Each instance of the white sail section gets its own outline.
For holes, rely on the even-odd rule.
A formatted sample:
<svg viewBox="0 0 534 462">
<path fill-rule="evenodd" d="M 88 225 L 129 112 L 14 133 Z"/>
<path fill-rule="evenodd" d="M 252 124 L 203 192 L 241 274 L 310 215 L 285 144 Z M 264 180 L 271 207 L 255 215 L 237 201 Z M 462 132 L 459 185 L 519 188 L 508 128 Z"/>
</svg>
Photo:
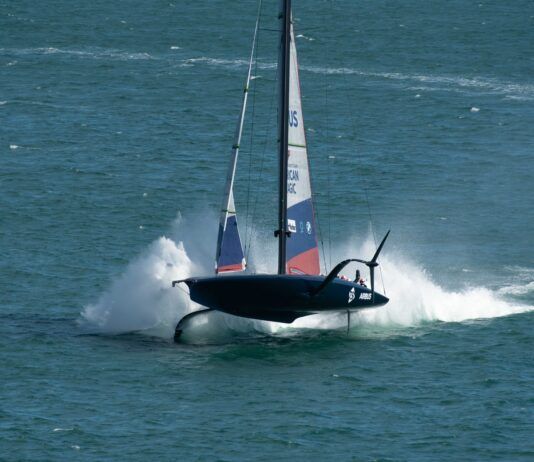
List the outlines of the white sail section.
<svg viewBox="0 0 534 462">
<path fill-rule="evenodd" d="M 238 271 L 243 271 L 246 267 L 246 263 L 237 223 L 236 210 L 234 200 L 233 188 L 239 154 L 239 150 L 241 141 L 247 104 L 248 94 L 251 77 L 254 53 L 259 23 L 259 13 L 255 28 L 247 76 L 244 90 L 240 115 L 237 123 L 231 157 L 223 199 L 223 203 L 221 209 L 216 256 L 215 273 Z"/>
<path fill-rule="evenodd" d="M 301 97 L 297 54 L 293 26 L 291 24 L 290 49 L 289 100 L 288 131 L 288 181 L 287 208 L 288 230 L 292 233 L 286 244 L 286 269 L 289 274 L 320 274 L 320 266 L 314 212 L 313 208 L 309 164 L 308 160 Z"/>
</svg>

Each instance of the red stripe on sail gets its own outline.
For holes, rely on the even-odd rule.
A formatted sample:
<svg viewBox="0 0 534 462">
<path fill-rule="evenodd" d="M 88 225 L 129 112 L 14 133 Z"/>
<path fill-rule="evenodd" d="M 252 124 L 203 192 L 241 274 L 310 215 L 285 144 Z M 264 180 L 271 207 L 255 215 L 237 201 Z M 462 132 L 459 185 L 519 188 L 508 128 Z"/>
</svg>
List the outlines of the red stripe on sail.
<svg viewBox="0 0 534 462">
<path fill-rule="evenodd" d="M 224 272 L 241 271 L 245 269 L 245 265 L 243 263 L 239 263 L 239 264 L 228 265 L 216 268 L 216 274 Z"/>
<path fill-rule="evenodd" d="M 314 247 L 314 248 L 299 254 L 287 261 L 286 265 L 286 269 L 288 274 L 299 274 L 318 275 L 320 274 L 319 255 L 318 247 Z"/>
</svg>

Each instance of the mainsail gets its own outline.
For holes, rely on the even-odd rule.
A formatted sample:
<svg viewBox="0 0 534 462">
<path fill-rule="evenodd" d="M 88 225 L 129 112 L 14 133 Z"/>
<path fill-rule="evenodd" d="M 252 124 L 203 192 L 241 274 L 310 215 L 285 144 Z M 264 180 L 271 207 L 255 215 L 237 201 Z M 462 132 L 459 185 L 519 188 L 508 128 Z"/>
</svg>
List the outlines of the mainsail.
<svg viewBox="0 0 534 462">
<path fill-rule="evenodd" d="M 229 167 L 221 211 L 220 217 L 216 256 L 215 273 L 227 272 L 242 271 L 246 268 L 246 263 L 238 228 L 236 210 L 234 201 L 233 188 L 244 122 L 244 118 L 246 110 L 255 46 L 259 23 L 259 16 L 258 14 L 254 35 L 248 69 L 247 79 L 245 84 L 240 115 L 237 123 L 232 150 L 231 161 Z"/>
<path fill-rule="evenodd" d="M 287 185 L 287 229 L 291 234 L 286 243 L 286 271 L 290 274 L 306 274 L 315 275 L 320 274 L 320 265 L 311 187 L 309 166 L 302 109 L 297 55 L 293 28 L 291 24 L 290 42 L 289 100 L 288 131 L 288 162 Z"/>
</svg>

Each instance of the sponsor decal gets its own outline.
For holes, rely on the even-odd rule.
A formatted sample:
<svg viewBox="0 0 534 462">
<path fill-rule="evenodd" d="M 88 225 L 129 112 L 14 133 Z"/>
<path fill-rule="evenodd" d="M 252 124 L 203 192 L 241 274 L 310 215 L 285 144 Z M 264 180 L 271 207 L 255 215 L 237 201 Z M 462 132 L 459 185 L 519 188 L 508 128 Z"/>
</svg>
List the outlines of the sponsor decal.
<svg viewBox="0 0 534 462">
<path fill-rule="evenodd" d="M 371 300 L 372 298 L 372 293 L 361 293 L 359 299 L 362 300 Z"/>
<path fill-rule="evenodd" d="M 355 291 L 354 287 L 349 291 L 348 298 L 348 303 L 350 304 L 355 298 Z"/>
<path fill-rule="evenodd" d="M 297 194 L 297 186 L 299 182 L 299 172 L 298 167 L 291 166 L 288 171 L 288 181 L 287 185 L 288 193 L 291 194 Z"/>
<path fill-rule="evenodd" d="M 295 220 L 289 219 L 288 220 L 288 230 L 292 233 L 296 233 L 297 231 L 296 224 Z"/>
<path fill-rule="evenodd" d="M 298 114 L 296 110 L 289 110 L 289 126 L 292 127 L 298 127 L 299 123 L 298 118 Z"/>
<path fill-rule="evenodd" d="M 306 230 L 309 235 L 312 233 L 312 227 L 310 222 L 308 220 L 306 223 Z"/>
</svg>

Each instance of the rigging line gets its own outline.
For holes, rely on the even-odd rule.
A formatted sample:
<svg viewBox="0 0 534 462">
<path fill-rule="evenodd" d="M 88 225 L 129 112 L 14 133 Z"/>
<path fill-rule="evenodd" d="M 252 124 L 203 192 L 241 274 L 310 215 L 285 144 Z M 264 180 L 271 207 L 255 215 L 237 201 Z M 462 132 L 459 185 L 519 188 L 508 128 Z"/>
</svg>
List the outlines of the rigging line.
<svg viewBox="0 0 534 462">
<path fill-rule="evenodd" d="M 324 269 L 326 275 L 328 272 L 326 260 L 325 249 L 323 238 L 323 234 L 322 229 L 320 225 L 319 207 L 316 207 L 315 211 L 317 218 L 317 220 L 316 225 L 318 230 L 321 247 L 322 252 Z M 313 197 L 318 199 L 313 202 L 318 205 L 318 201 L 319 195 L 313 193 Z"/>
<path fill-rule="evenodd" d="M 245 254 L 246 250 L 247 236 L 249 228 L 249 213 L 250 193 L 251 183 L 252 161 L 252 151 L 254 131 L 255 104 L 256 102 L 256 79 L 254 79 L 252 94 L 252 102 L 251 125 L 249 143 L 249 165 L 247 187 L 247 200 L 245 220 Z M 262 0 L 259 0 L 257 12 L 255 31 L 254 32 L 253 44 L 250 61 L 254 60 L 254 76 L 257 76 L 258 65 L 258 61 L 257 57 L 260 37 L 259 30 L 261 16 Z M 249 82 L 249 87 L 251 86 Z M 250 88 L 246 90 L 249 91 Z"/>
<path fill-rule="evenodd" d="M 317 219 L 317 226 L 319 230 L 319 233 L 322 253 L 324 269 L 326 275 L 328 272 L 328 267 L 327 265 L 325 249 L 323 232 L 320 226 L 321 221 L 319 215 L 319 208 L 317 205 L 316 209 Z M 326 123 L 325 134 L 326 132 L 325 138 L 328 139 L 328 113 L 327 104 L 325 100 L 325 115 Z M 327 216 L 329 217 L 330 212 L 327 203 Z M 326 82 L 326 74 L 325 76 L 325 84 Z M 315 203 L 318 204 L 318 201 Z M 330 233 L 329 236 L 330 238 Z"/>
<path fill-rule="evenodd" d="M 372 210 L 371 203 L 369 199 L 369 191 L 366 185 L 367 179 L 360 175 L 359 175 L 362 180 L 363 178 L 361 189 L 364 191 L 365 199 L 367 206 L 367 210 L 371 227 L 371 233 L 376 249 L 377 245 L 377 241 L 373 223 L 373 215 Z M 356 139 L 356 126 L 350 93 L 346 95 L 349 102 L 349 112 L 351 124 L 353 135 Z M 377 268 L 379 269 L 381 281 L 383 286 L 384 294 L 386 294 L 385 285 L 381 265 Z M 359 162 L 361 166 L 363 161 L 360 151 L 357 148 L 354 151 Z M 348 89 L 348 80 L 346 75 L 342 73 L 342 77 L 345 81 L 345 85 Z"/>
<path fill-rule="evenodd" d="M 328 155 L 327 160 L 327 206 L 328 228 L 328 242 L 329 264 L 329 268 L 332 268 L 332 258 L 331 235 L 331 175 L 330 160 L 335 159 L 335 156 Z M 327 141 L 329 138 L 329 123 L 328 104 L 328 75 L 325 68 L 324 76 L 325 86 L 325 121 L 326 119 L 325 128 L 325 137 Z"/>
<path fill-rule="evenodd" d="M 335 156 L 331 155 L 328 155 L 327 160 L 327 209 L 328 231 L 328 245 L 329 263 L 329 267 L 332 268 L 332 256 L 331 233 L 331 223 L 332 219 L 331 204 L 331 161 L 335 161 Z M 325 118 L 326 122 L 325 127 L 325 137 L 328 142 L 329 136 L 329 118 L 328 109 L 329 105 L 328 92 L 328 66 L 325 66 L 323 74 L 324 78 L 325 86 L 325 96 L 324 100 L 325 108 Z"/>
<path fill-rule="evenodd" d="M 364 192 L 366 197 L 368 212 L 370 218 L 371 232 L 375 246 L 376 248 L 377 246 L 377 241 L 372 219 L 372 215 L 368 193 L 367 189 L 364 188 Z M 383 288 L 384 295 L 387 295 L 384 282 L 382 270 L 380 264 L 378 267 Z"/>
<path fill-rule="evenodd" d="M 329 267 L 332 268 L 332 257 L 331 234 L 331 192 L 330 194 L 331 188 L 331 168 L 330 166 L 331 156 L 328 156 L 327 161 L 327 209 L 328 215 L 327 213 L 328 221 L 328 243 L 329 263 Z"/>
<path fill-rule="evenodd" d="M 273 83 L 270 105 L 268 113 L 271 115 L 271 120 L 267 122 L 265 129 L 262 153 L 261 152 L 258 174 L 257 185 L 261 184 L 261 180 L 263 175 L 265 161 L 265 157 L 269 139 L 270 139 L 270 135 L 273 130 L 272 121 L 276 121 L 273 112 L 274 103 L 276 99 L 277 89 L 277 85 Z M 247 261 L 248 259 L 255 227 L 254 223 L 254 219 L 256 212 L 260 194 L 259 193 L 259 188 L 256 187 L 252 210 L 250 218 L 251 224 L 251 229 L 248 236 L 249 242 L 245 246 L 245 254 Z"/>
<path fill-rule="evenodd" d="M 363 179 L 361 188 L 363 189 L 365 195 L 367 206 L 370 224 L 371 224 L 371 232 L 375 246 L 376 248 L 377 244 L 376 236 L 374 230 L 372 213 L 371 206 L 369 199 L 368 189 L 365 185 L 366 181 L 367 181 L 364 177 L 360 175 L 360 178 Z M 354 138 L 356 139 L 356 126 L 352 103 L 351 96 L 350 92 L 347 92 L 346 97 L 349 103 L 349 113 L 351 125 L 352 130 Z M 384 292 L 386 294 L 384 280 L 382 270 L 380 265 L 379 270 Z M 362 158 L 359 150 L 355 148 L 355 153 L 361 166 L 362 163 Z M 345 87 L 348 88 L 349 86 L 347 76 L 345 73 L 341 73 L 343 80 L 344 78 Z M 332 16 L 334 11 L 333 6 L 332 0 L 329 3 Z"/>
</svg>

